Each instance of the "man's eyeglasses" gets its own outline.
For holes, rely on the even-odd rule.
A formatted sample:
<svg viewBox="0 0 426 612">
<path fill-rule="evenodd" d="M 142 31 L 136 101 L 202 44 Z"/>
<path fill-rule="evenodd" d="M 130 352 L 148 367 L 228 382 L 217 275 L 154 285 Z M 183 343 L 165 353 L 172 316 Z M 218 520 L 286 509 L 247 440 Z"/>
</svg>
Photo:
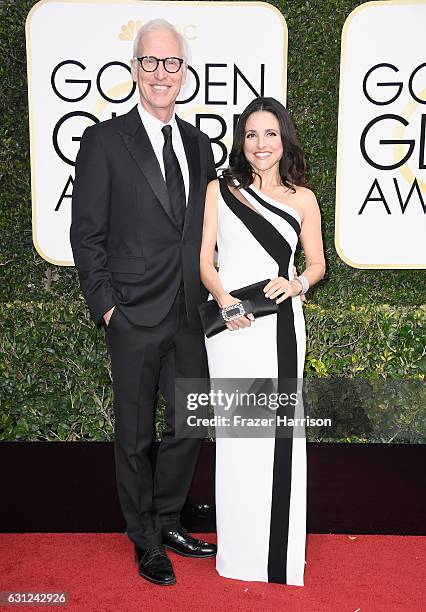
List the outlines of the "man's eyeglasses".
<svg viewBox="0 0 426 612">
<path fill-rule="evenodd" d="M 158 68 L 159 62 L 162 62 L 165 70 L 170 73 L 175 73 L 179 71 L 184 61 L 183 59 L 176 57 L 168 57 L 163 59 L 157 58 L 153 56 L 143 56 L 143 57 L 134 58 L 138 60 L 143 70 L 147 72 L 154 72 Z"/>
</svg>

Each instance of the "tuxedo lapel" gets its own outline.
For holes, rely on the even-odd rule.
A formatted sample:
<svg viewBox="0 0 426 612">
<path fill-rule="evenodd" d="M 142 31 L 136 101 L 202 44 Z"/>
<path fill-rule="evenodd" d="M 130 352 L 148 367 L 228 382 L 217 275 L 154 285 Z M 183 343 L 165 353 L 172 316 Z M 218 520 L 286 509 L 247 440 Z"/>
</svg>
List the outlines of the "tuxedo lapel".
<svg viewBox="0 0 426 612">
<path fill-rule="evenodd" d="M 124 126 L 124 131 L 120 133 L 126 147 L 150 185 L 159 202 L 174 225 L 177 227 L 176 221 L 171 207 L 166 184 L 163 177 L 158 161 L 149 138 L 141 119 L 136 105 L 125 117 Z"/>
<path fill-rule="evenodd" d="M 184 122 L 176 115 L 176 120 L 180 131 L 189 169 L 189 189 L 188 200 L 183 233 L 185 234 L 190 223 L 194 212 L 194 209 L 197 205 L 199 193 L 201 172 L 200 163 L 200 151 L 198 137 L 192 134 Z"/>
</svg>

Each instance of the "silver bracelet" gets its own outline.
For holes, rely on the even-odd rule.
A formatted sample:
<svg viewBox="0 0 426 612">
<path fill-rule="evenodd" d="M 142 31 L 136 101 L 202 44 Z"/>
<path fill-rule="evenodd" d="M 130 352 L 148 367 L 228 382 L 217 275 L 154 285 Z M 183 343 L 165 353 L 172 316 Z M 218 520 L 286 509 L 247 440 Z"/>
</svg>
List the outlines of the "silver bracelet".
<svg viewBox="0 0 426 612">
<path fill-rule="evenodd" d="M 305 276 L 301 275 L 299 276 L 297 276 L 296 279 L 301 283 L 302 289 L 301 293 L 305 294 L 308 290 L 310 286 L 309 281 Z"/>
</svg>

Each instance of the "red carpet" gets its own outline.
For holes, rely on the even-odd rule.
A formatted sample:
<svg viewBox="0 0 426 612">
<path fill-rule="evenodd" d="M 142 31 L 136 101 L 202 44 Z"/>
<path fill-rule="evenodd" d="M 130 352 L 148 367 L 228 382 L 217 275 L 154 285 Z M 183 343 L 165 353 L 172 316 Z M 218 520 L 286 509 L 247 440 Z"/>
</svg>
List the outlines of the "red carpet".
<svg viewBox="0 0 426 612">
<path fill-rule="evenodd" d="M 22 606 L 17 609 L 40 611 L 44 609 L 55 610 L 124 612 L 181 610 L 187 612 L 215 611 L 222 610 L 247 612 L 277 610 L 316 612 L 406 612 L 426 610 L 425 575 L 425 537 L 321 535 L 308 535 L 305 587 L 286 586 L 260 583 L 248 583 L 221 578 L 214 569 L 214 559 L 192 560 L 169 553 L 174 565 L 178 585 L 158 588 L 138 577 L 129 540 L 123 534 L 0 534 L 0 591 L 67 591 L 71 602 L 65 609 L 61 606 Z M 1 610 L 13 610 L 17 607 L 5 606 Z M 214 539 L 210 533 L 205 539 Z"/>
</svg>

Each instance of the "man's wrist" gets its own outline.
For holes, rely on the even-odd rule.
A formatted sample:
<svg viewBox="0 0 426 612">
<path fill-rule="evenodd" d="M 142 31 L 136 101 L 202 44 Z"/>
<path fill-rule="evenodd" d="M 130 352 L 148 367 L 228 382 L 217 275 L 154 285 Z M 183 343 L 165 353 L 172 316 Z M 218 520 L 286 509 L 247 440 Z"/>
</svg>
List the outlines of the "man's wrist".
<svg viewBox="0 0 426 612">
<path fill-rule="evenodd" d="M 109 320 L 111 317 L 115 307 L 115 305 L 113 305 L 109 310 L 104 313 L 103 318 L 104 321 L 107 325 L 109 322 Z"/>
</svg>

